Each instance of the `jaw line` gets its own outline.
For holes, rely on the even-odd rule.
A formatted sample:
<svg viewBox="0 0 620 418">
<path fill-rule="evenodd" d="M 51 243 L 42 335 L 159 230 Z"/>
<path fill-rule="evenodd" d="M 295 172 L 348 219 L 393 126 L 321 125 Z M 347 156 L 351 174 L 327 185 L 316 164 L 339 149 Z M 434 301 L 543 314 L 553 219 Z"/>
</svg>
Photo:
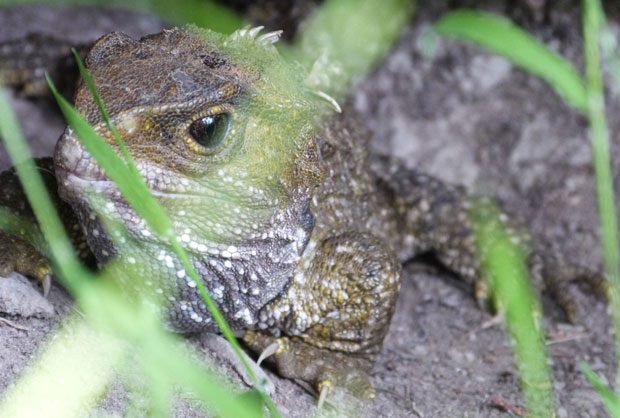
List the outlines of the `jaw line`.
<svg viewBox="0 0 620 418">
<path fill-rule="evenodd" d="M 54 168 L 59 172 L 61 180 L 59 183 L 60 187 L 69 189 L 72 195 L 78 195 L 85 190 L 87 195 L 92 193 L 100 196 L 109 201 L 135 210 L 123 196 L 115 182 L 107 177 L 86 179 L 63 166 L 58 165 Z M 162 205 L 161 199 L 171 199 L 214 200 L 224 202 L 231 202 L 231 200 L 226 198 L 222 194 L 214 195 L 209 195 L 163 191 L 151 188 L 147 185 L 150 194 Z"/>
<path fill-rule="evenodd" d="M 74 185 L 78 185 L 79 189 L 86 190 L 90 187 L 92 190 L 104 192 L 111 200 L 118 201 L 118 197 L 114 196 L 110 193 L 105 192 L 111 190 L 121 192 L 114 182 L 105 175 L 99 178 L 84 178 L 62 164 L 55 164 L 55 171 L 59 173 L 62 180 L 62 186 L 67 188 L 67 182 Z M 158 198 L 176 199 L 176 198 L 217 200 L 225 202 L 229 202 L 234 201 L 234 198 L 230 199 L 224 198 L 225 195 L 220 193 L 216 194 L 200 194 L 159 190 L 153 188 L 146 183 L 145 179 L 141 176 L 143 181 L 147 187 L 151 195 Z M 121 195 L 121 199 L 125 200 Z"/>
<path fill-rule="evenodd" d="M 56 170 L 61 172 L 61 185 L 64 187 L 69 187 L 77 185 L 81 189 L 90 189 L 96 191 L 106 192 L 112 190 L 119 191 L 116 183 L 107 178 L 94 179 L 96 178 L 86 179 L 63 167 L 57 165 Z M 154 197 L 173 198 L 192 198 L 197 199 L 212 198 L 212 196 L 207 196 L 195 194 L 179 193 L 173 193 L 157 190 L 147 187 L 149 191 Z M 110 198 L 114 200 L 118 200 L 115 196 L 111 196 L 110 193 L 104 193 Z"/>
</svg>

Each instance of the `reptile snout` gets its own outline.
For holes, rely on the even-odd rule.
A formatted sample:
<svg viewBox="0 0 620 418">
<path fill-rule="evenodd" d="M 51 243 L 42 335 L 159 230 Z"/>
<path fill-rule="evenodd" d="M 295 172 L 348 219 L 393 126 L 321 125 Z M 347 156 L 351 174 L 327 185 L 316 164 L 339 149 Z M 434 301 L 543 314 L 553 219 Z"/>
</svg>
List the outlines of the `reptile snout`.
<svg viewBox="0 0 620 418">
<path fill-rule="evenodd" d="M 67 174 L 71 174 L 85 181 L 99 181 L 108 180 L 101 168 L 90 155 L 77 138 L 75 134 L 71 129 L 67 129 L 60 138 L 55 148 L 54 157 L 54 163 L 57 174 L 63 179 L 66 178 Z"/>
</svg>

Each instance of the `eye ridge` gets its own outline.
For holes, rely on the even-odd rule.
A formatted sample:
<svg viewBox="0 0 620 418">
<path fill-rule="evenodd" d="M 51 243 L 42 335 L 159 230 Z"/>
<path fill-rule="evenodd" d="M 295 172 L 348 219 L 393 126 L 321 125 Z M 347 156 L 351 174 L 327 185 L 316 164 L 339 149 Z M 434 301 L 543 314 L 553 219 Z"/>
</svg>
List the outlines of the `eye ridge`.
<svg viewBox="0 0 620 418">
<path fill-rule="evenodd" d="M 228 113 L 218 113 L 218 114 L 202 116 L 191 123 L 188 129 L 188 133 L 197 144 L 210 151 L 217 150 L 226 140 L 230 131 L 231 119 L 231 115 Z"/>
</svg>

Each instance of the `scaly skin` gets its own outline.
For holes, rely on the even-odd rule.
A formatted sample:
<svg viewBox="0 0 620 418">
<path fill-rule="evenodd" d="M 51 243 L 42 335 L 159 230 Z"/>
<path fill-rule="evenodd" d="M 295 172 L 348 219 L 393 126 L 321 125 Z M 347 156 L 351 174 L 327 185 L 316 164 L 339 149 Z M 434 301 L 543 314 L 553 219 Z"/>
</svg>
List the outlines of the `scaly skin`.
<svg viewBox="0 0 620 418">
<path fill-rule="evenodd" d="M 422 252 L 433 251 L 441 262 L 477 287 L 479 300 L 486 298 L 467 213 L 470 203 L 462 190 L 380 159 L 369 160 L 369 136 L 351 109 L 345 109 L 344 116 L 326 114 L 303 84 L 298 69 L 284 64 L 269 41 L 247 33 L 226 37 L 193 28 L 169 30 L 137 41 L 117 32 L 99 39 L 87 57 L 87 66 L 114 121 L 147 185 L 169 214 L 178 237 L 208 290 L 233 329 L 247 331 L 243 341 L 257 353 L 276 343 L 277 351 L 271 359 L 283 376 L 301 379 L 321 387 L 346 386 L 359 396 L 373 397 L 368 375 L 388 328 L 400 287 L 400 263 Z M 122 278 L 127 289 L 160 296 L 168 324 L 179 332 L 218 331 L 197 290 L 166 241 L 156 236 L 130 207 L 68 128 L 57 144 L 54 162 L 60 197 L 71 205 L 82 227 L 89 248 L 101 265 L 114 256 L 134 265 L 145 282 L 136 284 L 135 278 Z M 576 271 L 563 268 L 565 264 L 534 250 L 528 238 L 520 240 L 529 253 L 532 270 L 545 273 L 538 280 L 552 290 L 562 288 Z M 75 106 L 113 148 L 117 148 L 87 88 L 81 85 L 76 93 Z M 24 196 L 6 192 L 0 194 L 0 204 L 20 214 Z M 128 235 L 111 240 L 103 223 L 116 220 L 125 226 Z M 0 247 L 0 264 L 20 271 L 10 262 L 16 251 Z M 564 298 L 570 314 L 573 306 Z"/>
</svg>

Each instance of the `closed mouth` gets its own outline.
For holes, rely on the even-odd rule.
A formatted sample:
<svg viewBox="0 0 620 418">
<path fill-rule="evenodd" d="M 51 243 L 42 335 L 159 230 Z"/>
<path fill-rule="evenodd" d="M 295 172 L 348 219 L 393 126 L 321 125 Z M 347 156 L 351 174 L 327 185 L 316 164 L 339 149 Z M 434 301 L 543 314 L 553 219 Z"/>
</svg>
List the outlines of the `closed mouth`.
<svg viewBox="0 0 620 418">
<path fill-rule="evenodd" d="M 81 181 L 89 183 L 95 183 L 100 182 L 109 183 L 112 181 L 100 171 L 91 177 L 89 177 L 79 174 L 74 170 L 70 169 L 63 164 L 56 162 L 55 165 L 55 170 L 58 177 L 64 179 L 70 179 L 73 181 Z"/>
<path fill-rule="evenodd" d="M 58 180 L 59 188 L 62 190 L 69 191 L 72 196 L 76 193 L 81 193 L 78 191 L 93 192 L 99 194 L 104 194 L 111 197 L 115 194 L 114 191 L 117 191 L 116 185 L 107 177 L 91 178 L 81 176 L 61 164 L 55 164 L 55 170 Z"/>
<path fill-rule="evenodd" d="M 106 193 L 110 195 L 115 195 L 118 189 L 115 183 L 106 176 L 96 177 L 86 177 L 76 173 L 60 163 L 55 165 L 56 175 L 60 179 L 59 183 L 63 188 L 67 188 L 83 190 L 90 190 L 96 192 Z M 166 197 L 180 197 L 201 199 L 205 197 L 197 194 L 169 192 L 148 188 L 153 196 Z"/>
</svg>

